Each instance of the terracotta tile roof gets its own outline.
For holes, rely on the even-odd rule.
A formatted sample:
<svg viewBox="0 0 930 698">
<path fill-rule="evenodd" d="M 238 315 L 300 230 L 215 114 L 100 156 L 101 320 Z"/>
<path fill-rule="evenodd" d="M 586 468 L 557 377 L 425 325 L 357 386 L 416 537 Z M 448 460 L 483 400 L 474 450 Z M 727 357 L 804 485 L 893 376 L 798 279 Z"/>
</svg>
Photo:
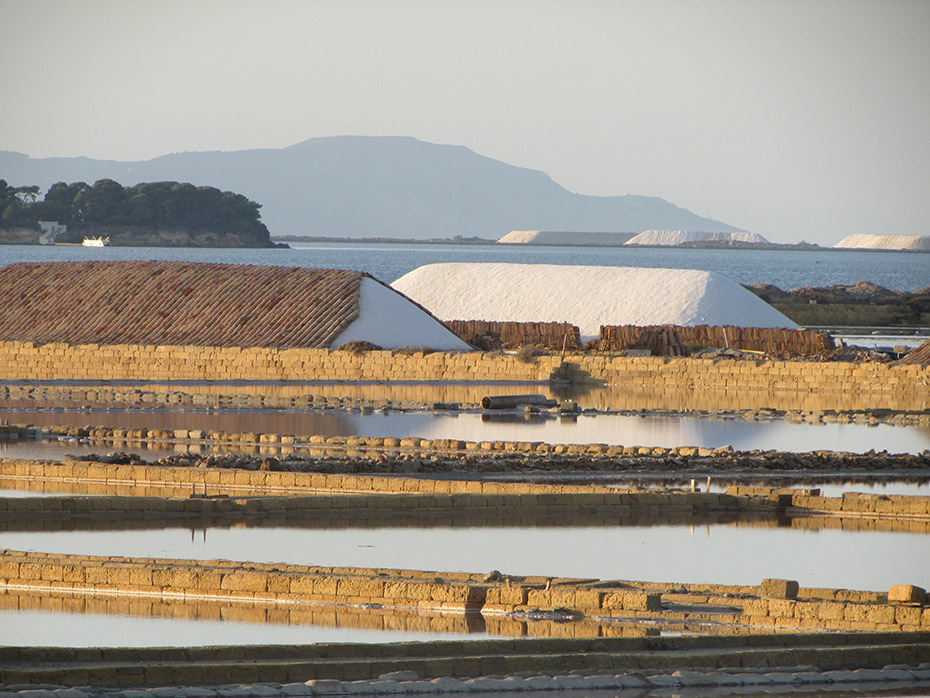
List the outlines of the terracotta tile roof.
<svg viewBox="0 0 930 698">
<path fill-rule="evenodd" d="M 896 363 L 901 364 L 930 364 L 930 339 L 922 344 L 908 352 L 903 358 L 899 359 Z"/>
<path fill-rule="evenodd" d="M 0 267 L 0 340 L 71 343 L 188 345 L 257 347 L 261 346 L 326 347 L 359 316 L 360 282 L 367 275 L 357 271 L 244 265 L 149 261 L 22 263 Z"/>
</svg>

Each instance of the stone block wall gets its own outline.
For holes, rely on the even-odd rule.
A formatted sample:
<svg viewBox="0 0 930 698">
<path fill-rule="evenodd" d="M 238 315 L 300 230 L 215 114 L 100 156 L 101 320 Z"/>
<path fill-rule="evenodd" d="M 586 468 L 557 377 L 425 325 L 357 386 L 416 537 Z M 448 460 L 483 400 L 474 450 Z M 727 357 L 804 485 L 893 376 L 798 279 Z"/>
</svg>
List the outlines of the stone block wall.
<svg viewBox="0 0 930 698">
<path fill-rule="evenodd" d="M 774 490 L 770 488 L 745 486 L 731 486 L 727 488 L 727 494 L 740 496 L 787 497 L 786 505 L 807 512 L 816 512 L 829 514 L 911 518 L 919 518 L 930 517 L 930 497 L 917 495 L 895 495 L 849 492 L 844 492 L 841 497 L 829 497 L 807 490 Z"/>
<path fill-rule="evenodd" d="M 840 393 L 854 391 L 878 396 L 913 395 L 920 399 L 919 404 L 930 406 L 930 366 L 908 366 L 887 364 L 807 361 L 666 358 L 654 357 L 627 357 L 593 356 L 566 357 L 569 377 L 577 374 L 607 383 L 646 386 L 662 389 L 666 387 L 699 390 L 711 389 Z"/>
<path fill-rule="evenodd" d="M 478 613 L 489 615 L 544 612 L 573 613 L 589 618 L 670 619 L 678 621 L 726 623 L 783 628 L 829 628 L 850 630 L 907 631 L 930 630 L 930 607 L 917 603 L 889 603 L 886 593 L 828 590 L 803 598 L 768 597 L 761 586 L 739 586 L 676 584 L 671 587 L 634 582 L 600 583 L 596 581 L 473 573 L 370 568 L 314 567 L 300 565 L 65 555 L 4 550 L 0 552 L 0 588 L 45 593 L 71 593 L 189 599 L 221 599 L 251 603 L 376 606 L 442 613 Z"/>
<path fill-rule="evenodd" d="M 846 493 L 841 497 L 825 497 L 808 490 L 780 490 L 740 486 L 729 487 L 726 493 L 625 491 L 593 485 L 506 482 L 367 474 L 347 474 L 137 465 L 119 465 L 80 461 L 58 462 L 0 458 L 0 479 L 112 484 L 168 485 L 186 493 L 201 492 L 205 484 L 211 493 L 256 492 L 267 495 L 313 495 L 314 506 L 322 509 L 351 508 L 354 495 L 367 496 L 366 507 L 385 509 L 398 507 L 398 497 L 412 495 L 401 506 L 431 508 L 611 507 L 614 511 L 661 510 L 668 516 L 680 511 L 694 512 L 749 511 L 783 511 L 794 509 L 797 513 L 923 520 L 930 518 L 930 496 Z M 254 512 L 308 508 L 307 498 L 263 497 L 252 501 L 231 499 L 208 500 L 184 497 L 182 510 L 194 513 L 223 513 L 241 505 Z M 27 511 L 38 507 L 50 512 L 62 507 L 60 498 L 38 499 L 0 498 L 0 511 Z M 161 512 L 167 511 L 165 500 L 136 498 L 139 502 L 128 499 L 120 505 L 132 509 L 146 509 L 157 504 Z M 89 499 L 87 507 L 115 506 Z"/>
<path fill-rule="evenodd" d="M 779 694 L 806 695 L 819 686 L 838 683 L 849 686 L 844 695 L 858 694 L 859 682 L 889 682 L 887 691 L 908 690 L 927 673 L 915 666 L 929 659 L 928 633 L 817 633 L 710 635 L 665 636 L 660 640 L 643 631 L 631 637 L 589 635 L 577 638 L 560 632 L 545 638 L 446 640 L 440 642 L 320 643 L 293 646 L 263 645 L 177 648 L 126 648 L 0 647 L 0 680 L 8 686 L 25 685 L 135 687 L 133 695 L 171 694 L 170 686 L 222 686 L 211 692 L 226 695 L 381 695 L 401 693 L 455 694 L 506 692 L 502 695 L 560 695 L 566 692 L 628 695 L 671 694 L 715 695 L 721 691 L 709 687 L 753 685 L 757 694 Z M 76 691 L 22 690 L 20 696 L 75 696 Z M 414 672 L 420 681 L 382 680 L 383 673 Z M 209 695 L 190 687 L 173 693 Z M 561 629 L 570 629 L 578 623 L 559 623 Z M 224 689 L 232 683 L 252 685 Z M 621 623 L 601 625 L 606 629 Z"/>
<path fill-rule="evenodd" d="M 553 377 L 579 382 L 595 382 L 658 390 L 749 390 L 811 393 L 852 392 L 884 398 L 912 397 L 913 409 L 930 409 L 930 365 L 897 365 L 865 363 L 673 358 L 569 354 L 562 363 L 559 356 L 542 356 L 523 361 L 509 354 L 374 351 L 361 353 L 329 350 L 177 346 L 36 344 L 29 342 L 0 342 L 0 381 L 25 380 L 262 380 L 427 381 L 546 381 Z"/>
<path fill-rule="evenodd" d="M 51 591 L 71 590 L 86 593 L 119 593 L 139 596 L 223 598 L 233 600 L 321 604 L 368 604 L 460 612 L 480 609 L 484 602 L 486 589 L 478 584 L 474 576 L 460 573 L 444 573 L 440 579 L 435 573 L 406 570 L 359 570 L 355 568 L 325 568 L 277 564 L 273 565 L 218 561 L 207 562 L 31 553 L 0 550 L 0 585 Z"/>
<path fill-rule="evenodd" d="M 210 492 L 259 490 L 264 494 L 313 494 L 330 496 L 318 498 L 322 507 L 348 507 L 346 494 L 377 495 L 442 495 L 432 499 L 411 501 L 411 506 L 440 507 L 589 506 L 685 507 L 689 509 L 742 509 L 748 501 L 723 493 L 690 492 L 673 495 L 655 492 L 618 492 L 616 488 L 581 485 L 494 482 L 458 479 L 439 479 L 369 474 L 356 475 L 214 468 L 199 468 L 144 465 L 115 465 L 96 462 L 74 461 L 58 462 L 0 458 L 0 478 L 23 479 L 85 483 L 165 484 L 178 487 L 189 493 L 207 485 Z M 0 507 L 33 506 L 57 507 L 54 498 L 42 504 L 21 504 L 14 498 L 0 498 Z M 195 512 L 199 505 L 192 500 L 186 504 Z M 760 497 L 755 500 L 761 506 L 767 505 L 766 499 Z M 283 497 L 279 507 L 291 506 Z M 298 503 L 294 507 L 306 506 L 306 502 Z M 266 507 L 277 506 L 269 502 Z"/>
</svg>

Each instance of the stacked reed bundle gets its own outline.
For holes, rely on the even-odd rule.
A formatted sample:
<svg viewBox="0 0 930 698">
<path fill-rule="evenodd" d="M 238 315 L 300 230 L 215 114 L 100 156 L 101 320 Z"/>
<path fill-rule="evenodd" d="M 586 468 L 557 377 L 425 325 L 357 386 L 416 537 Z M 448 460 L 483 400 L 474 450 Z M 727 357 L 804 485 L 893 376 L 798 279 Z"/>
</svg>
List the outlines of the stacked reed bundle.
<svg viewBox="0 0 930 698">
<path fill-rule="evenodd" d="M 444 323 L 449 329 L 463 340 L 481 349 L 490 350 L 504 348 L 513 348 L 530 345 L 542 345 L 550 349 L 561 350 L 563 347 L 568 350 L 581 350 L 580 333 L 578 327 L 567 323 L 549 322 L 502 322 L 475 320 L 451 320 Z"/>
<path fill-rule="evenodd" d="M 810 330 L 725 326 L 640 326 L 627 325 L 623 326 L 602 326 L 596 348 L 601 351 L 621 351 L 646 342 L 642 348 L 652 348 L 654 355 L 683 355 L 676 347 L 678 343 L 694 348 L 726 348 L 773 353 L 788 353 L 800 355 L 817 355 L 832 351 L 835 347 L 832 337 Z"/>
</svg>

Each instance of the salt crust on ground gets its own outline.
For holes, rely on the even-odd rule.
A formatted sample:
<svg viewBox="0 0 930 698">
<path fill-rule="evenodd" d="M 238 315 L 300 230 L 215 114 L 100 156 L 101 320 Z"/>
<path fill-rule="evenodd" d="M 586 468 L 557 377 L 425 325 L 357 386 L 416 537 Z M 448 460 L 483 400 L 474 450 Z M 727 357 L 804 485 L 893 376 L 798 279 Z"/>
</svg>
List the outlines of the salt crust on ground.
<svg viewBox="0 0 930 698">
<path fill-rule="evenodd" d="M 904 235 L 857 234 L 853 234 L 844 238 L 833 246 L 834 248 L 867 249 L 930 250 L 930 236 Z"/>
<path fill-rule="evenodd" d="M 583 338 L 597 337 L 601 325 L 734 325 L 739 326 L 797 328 L 796 324 L 737 283 L 722 275 L 701 270 L 620 267 L 490 263 L 443 263 L 419 267 L 394 282 L 393 286 L 443 320 L 472 320 L 538 322 L 567 322 L 577 325 Z"/>
<path fill-rule="evenodd" d="M 468 351 L 470 347 L 439 322 L 400 294 L 375 280 L 367 277 L 361 280 L 360 295 L 360 316 L 331 343 L 334 348 L 352 341 L 368 341 L 386 349 L 395 349 L 405 347 L 426 347 L 446 351 Z"/>
<path fill-rule="evenodd" d="M 625 243 L 627 245 L 676 246 L 684 243 L 697 242 L 740 242 L 745 243 L 768 244 L 768 240 L 756 233 L 742 232 L 725 233 L 721 232 L 707 232 L 680 230 L 648 230 L 640 233 Z"/>
</svg>

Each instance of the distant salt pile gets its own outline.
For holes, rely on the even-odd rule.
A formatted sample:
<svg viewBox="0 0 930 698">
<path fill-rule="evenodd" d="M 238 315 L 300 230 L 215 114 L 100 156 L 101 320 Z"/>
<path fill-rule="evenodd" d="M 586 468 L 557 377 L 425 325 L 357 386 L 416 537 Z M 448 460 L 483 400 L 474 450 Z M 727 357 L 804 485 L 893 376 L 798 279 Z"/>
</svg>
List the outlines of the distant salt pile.
<svg viewBox="0 0 930 698">
<path fill-rule="evenodd" d="M 844 238 L 832 247 L 836 248 L 865 249 L 910 250 L 930 251 L 930 236 L 910 235 L 853 234 Z"/>
<path fill-rule="evenodd" d="M 624 244 L 636 235 L 632 233 L 560 231 L 514 230 L 497 240 L 498 243 L 509 244 L 552 245 L 579 246 L 619 246 Z"/>
<path fill-rule="evenodd" d="M 681 230 L 646 230 L 624 243 L 630 245 L 669 246 L 676 246 L 688 243 L 700 242 L 721 243 L 740 243 L 769 244 L 768 240 L 758 234 L 746 232 L 734 232 L 730 233 L 716 232 L 708 232 Z"/>
<path fill-rule="evenodd" d="M 392 286 L 442 319 L 531 322 L 568 322 L 578 326 L 583 340 L 597 337 L 601 325 L 732 325 L 750 327 L 798 328 L 796 324 L 737 283 L 719 274 L 699 270 L 617 267 L 489 263 L 443 263 L 419 267 L 394 282 Z"/>
</svg>

